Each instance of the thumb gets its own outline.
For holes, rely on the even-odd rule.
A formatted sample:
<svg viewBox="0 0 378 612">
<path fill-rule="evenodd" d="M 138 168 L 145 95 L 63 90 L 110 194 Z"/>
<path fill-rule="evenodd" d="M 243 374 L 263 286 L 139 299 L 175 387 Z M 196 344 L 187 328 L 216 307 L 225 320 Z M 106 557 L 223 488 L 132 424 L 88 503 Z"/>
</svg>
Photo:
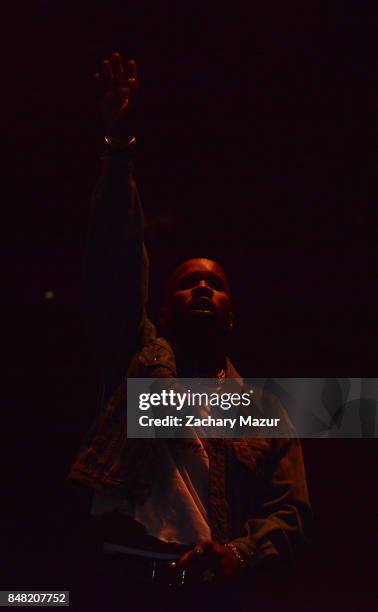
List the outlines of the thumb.
<svg viewBox="0 0 378 612">
<path fill-rule="evenodd" d="M 214 548 L 214 543 L 211 541 L 206 541 L 201 544 L 201 549 L 202 547 L 203 552 L 209 552 L 213 550 Z"/>
<path fill-rule="evenodd" d="M 126 98 L 122 105 L 120 109 L 120 115 L 122 115 L 126 110 L 129 105 L 129 100 L 130 99 Z"/>
</svg>

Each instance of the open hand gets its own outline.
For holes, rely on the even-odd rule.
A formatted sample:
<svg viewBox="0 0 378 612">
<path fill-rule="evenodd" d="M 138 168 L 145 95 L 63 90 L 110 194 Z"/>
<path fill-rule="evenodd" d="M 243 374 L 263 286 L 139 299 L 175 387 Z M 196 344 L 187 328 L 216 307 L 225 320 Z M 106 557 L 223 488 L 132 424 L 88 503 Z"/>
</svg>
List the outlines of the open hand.
<svg viewBox="0 0 378 612">
<path fill-rule="evenodd" d="M 127 67 L 127 75 L 125 72 L 123 61 L 119 53 L 114 53 L 110 61 L 106 59 L 102 63 L 101 68 L 101 72 L 95 74 L 95 80 L 97 84 L 100 98 L 100 105 L 105 124 L 106 134 L 117 137 L 129 136 L 132 131 L 131 122 L 131 116 L 135 101 L 137 89 L 137 68 L 134 60 L 129 61 Z"/>
</svg>

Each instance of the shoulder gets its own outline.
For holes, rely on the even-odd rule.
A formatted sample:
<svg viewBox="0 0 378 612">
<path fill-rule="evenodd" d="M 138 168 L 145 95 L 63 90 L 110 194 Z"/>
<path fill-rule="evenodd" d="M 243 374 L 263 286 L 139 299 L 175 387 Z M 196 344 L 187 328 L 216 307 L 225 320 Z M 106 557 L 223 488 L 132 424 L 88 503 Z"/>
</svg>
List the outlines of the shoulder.
<svg viewBox="0 0 378 612">
<path fill-rule="evenodd" d="M 134 356 L 130 364 L 128 372 L 128 377 L 132 378 L 141 377 L 159 377 L 164 376 L 171 377 L 177 375 L 175 354 L 172 346 L 165 338 L 159 337 L 151 340 L 140 350 Z"/>
</svg>

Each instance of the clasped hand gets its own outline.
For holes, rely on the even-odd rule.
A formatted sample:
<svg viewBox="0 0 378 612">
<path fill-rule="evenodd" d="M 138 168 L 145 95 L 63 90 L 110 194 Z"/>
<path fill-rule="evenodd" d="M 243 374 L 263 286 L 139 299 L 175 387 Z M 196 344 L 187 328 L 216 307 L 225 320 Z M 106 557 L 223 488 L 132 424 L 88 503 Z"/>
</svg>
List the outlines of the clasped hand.
<svg viewBox="0 0 378 612">
<path fill-rule="evenodd" d="M 204 583 L 208 582 L 210 583 L 215 581 L 230 582 L 237 578 L 242 573 L 242 566 L 239 560 L 231 549 L 226 546 L 210 541 L 206 541 L 192 548 L 181 556 L 180 560 L 174 564 L 175 568 L 181 571 L 186 570 L 191 570 L 199 576 L 199 580 Z"/>
</svg>

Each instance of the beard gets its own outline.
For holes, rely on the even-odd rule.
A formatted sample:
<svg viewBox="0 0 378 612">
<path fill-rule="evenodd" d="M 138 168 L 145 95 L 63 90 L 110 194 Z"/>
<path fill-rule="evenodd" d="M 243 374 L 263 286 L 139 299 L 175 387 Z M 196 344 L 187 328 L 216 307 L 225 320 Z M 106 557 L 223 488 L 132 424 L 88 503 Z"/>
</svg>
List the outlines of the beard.
<svg viewBox="0 0 378 612">
<path fill-rule="evenodd" d="M 218 316 L 216 312 L 188 311 L 184 313 L 173 313 L 168 322 L 167 327 L 163 331 L 165 335 L 176 343 L 201 349 L 201 347 L 213 347 L 215 351 L 226 346 L 230 335 L 230 327 L 228 321 Z"/>
</svg>

